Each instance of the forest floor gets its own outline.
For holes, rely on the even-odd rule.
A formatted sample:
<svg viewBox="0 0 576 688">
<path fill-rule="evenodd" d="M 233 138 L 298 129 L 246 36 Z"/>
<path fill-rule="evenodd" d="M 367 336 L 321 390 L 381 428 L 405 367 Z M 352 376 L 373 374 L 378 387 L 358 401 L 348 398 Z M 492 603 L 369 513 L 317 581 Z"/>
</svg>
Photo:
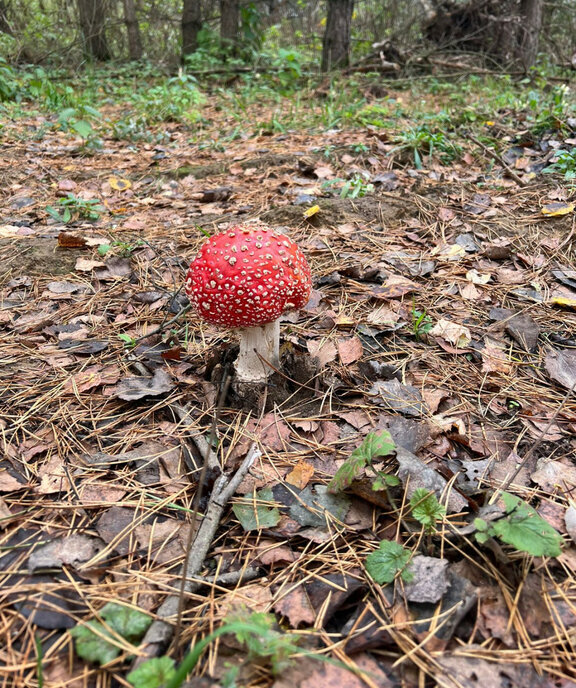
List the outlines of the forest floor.
<svg viewBox="0 0 576 688">
<path fill-rule="evenodd" d="M 261 642 L 225 633 L 208 645 L 188 686 L 358 687 L 565 688 L 576 685 L 574 642 L 576 623 L 576 463 L 576 274 L 573 203 L 563 178 L 540 174 L 555 153 L 497 119 L 477 126 L 500 143 L 496 157 L 480 138 L 460 136 L 461 151 L 448 163 L 396 143 L 390 131 L 371 125 L 312 131 L 262 126 L 224 137 L 237 123 L 220 94 L 203 105 L 202 137 L 194 139 L 189 126 L 168 122 L 169 141 L 159 144 L 104 139 L 102 149 L 89 151 L 74 133 L 51 129 L 35 137 L 49 117 L 37 113 L 4 125 L 0 162 L 1 357 L 0 556 L 0 673 L 2 686 L 65 688 L 126 686 L 137 656 L 164 653 L 178 664 L 188 647 L 243 613 L 245 623 L 262 624 Z M 182 290 L 185 271 L 207 233 L 257 218 L 297 240 L 311 264 L 315 287 L 307 307 L 284 318 L 281 335 L 285 394 L 269 389 L 259 408 L 245 409 L 221 383 L 235 350 L 235 334 L 203 323 L 191 312 L 174 319 L 187 302 Z M 206 456 L 213 466 L 204 476 L 200 515 L 209 508 L 217 476 L 246 472 L 235 493 L 218 514 L 218 527 L 194 568 L 201 577 L 187 594 L 179 625 L 171 614 L 168 646 L 155 645 L 144 631 L 164 600 L 181 595 L 180 569 L 188 549 L 199 477 Z M 382 541 L 396 541 L 401 562 L 384 585 L 366 562 Z M 359 446 L 366 459 L 338 490 L 324 488 Z M 365 440 L 388 430 L 394 445 L 386 457 L 368 451 Z M 417 487 L 437 494 L 427 520 L 410 501 Z M 269 104 L 251 107 L 250 122 L 275 121 Z M 125 633 L 110 602 L 146 615 L 130 617 Z M 546 524 L 564 536 L 558 553 Z M 265 630 L 270 616 L 247 616 L 248 612 L 272 613 L 278 625 Z M 382 485 L 382 474 L 399 476 L 398 484 Z M 308 106 L 322 108 L 322 92 L 315 93 Z M 573 132 L 553 133 L 567 147 Z M 384 99 L 407 98 L 391 90 Z M 159 685 L 136 678 L 137 687 Z"/>
</svg>

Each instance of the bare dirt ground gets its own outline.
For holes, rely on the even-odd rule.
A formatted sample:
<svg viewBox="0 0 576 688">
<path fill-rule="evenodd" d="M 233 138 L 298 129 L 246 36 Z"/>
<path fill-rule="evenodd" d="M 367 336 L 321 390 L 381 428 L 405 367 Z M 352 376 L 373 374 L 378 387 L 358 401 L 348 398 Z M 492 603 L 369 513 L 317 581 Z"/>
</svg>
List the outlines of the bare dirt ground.
<svg viewBox="0 0 576 688">
<path fill-rule="evenodd" d="M 217 470 L 206 478 L 201 509 L 205 509 L 218 472 L 233 476 L 252 446 L 258 457 L 225 508 L 199 574 L 207 578 L 187 596 L 183 619 L 168 653 L 173 657 L 215 628 L 239 606 L 274 614 L 285 633 L 301 632 L 301 649 L 331 655 L 334 665 L 303 657 L 274 676 L 264 663 L 244 662 L 237 686 L 337 686 L 573 687 L 576 598 L 573 493 L 575 484 L 576 280 L 572 214 L 542 214 L 545 205 L 565 202 L 565 191 L 548 178 L 527 177 L 522 187 L 474 146 L 451 168 L 429 162 L 422 171 L 398 163 L 370 128 L 317 134 L 268 132 L 217 146 L 227 114 L 214 111 L 212 148 L 190 143 L 189 132 L 172 127 L 173 145 L 136 147 L 105 140 L 104 150 L 90 155 L 69 135 L 53 132 L 39 141 L 13 140 L 2 143 L 0 226 L 1 291 L 0 620 L 1 686 L 123 687 L 136 650 L 125 645 L 105 669 L 76 657 L 68 630 L 114 600 L 155 615 L 165 598 L 178 594 L 200 468 L 212 435 Z M 312 265 L 314 289 L 309 305 L 282 325 L 283 393 L 270 388 L 259 407 L 245 409 L 231 393 L 219 401 L 222 375 L 234 353 L 235 334 L 202 323 L 192 312 L 171 323 L 185 303 L 182 278 L 205 234 L 257 217 L 298 241 Z M 563 553 L 556 557 L 533 557 L 494 540 L 481 546 L 466 527 L 500 487 L 521 497 L 565 537 Z M 399 455 L 389 457 L 387 471 L 401 474 L 401 486 L 375 493 L 368 477 L 361 474 L 336 506 L 321 489 L 368 433 L 388 429 L 411 467 L 403 472 Z M 401 580 L 383 587 L 365 571 L 365 558 L 383 539 L 395 540 L 430 562 L 425 595 Z M 205 653 L 191 686 L 219 686 L 228 663 L 247 659 L 237 642 L 225 636 Z M 407 502 L 415 484 L 434 490 L 448 512 L 431 534 L 411 517 Z M 244 529 L 231 505 L 255 503 L 266 487 L 280 516 L 274 525 Z M 54 220 L 45 210 L 67 194 L 102 204 L 97 219 Z M 362 198 L 341 198 L 322 182 L 364 170 L 375 189 Z"/>
</svg>

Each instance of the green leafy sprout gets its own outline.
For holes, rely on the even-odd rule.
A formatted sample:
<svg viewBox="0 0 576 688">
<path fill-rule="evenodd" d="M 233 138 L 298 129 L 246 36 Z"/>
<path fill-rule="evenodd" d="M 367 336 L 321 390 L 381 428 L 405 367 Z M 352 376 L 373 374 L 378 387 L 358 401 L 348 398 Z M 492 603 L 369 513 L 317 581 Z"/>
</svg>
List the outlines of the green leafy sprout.
<svg viewBox="0 0 576 688">
<path fill-rule="evenodd" d="M 414 518 L 423 525 L 427 532 L 431 533 L 435 530 L 437 522 L 443 519 L 446 514 L 446 508 L 439 503 L 434 493 L 429 491 L 424 488 L 417 488 L 414 492 L 410 500 L 411 513 Z"/>
<path fill-rule="evenodd" d="M 395 450 L 395 444 L 389 432 L 384 430 L 379 433 L 368 433 L 361 446 L 355 449 L 339 468 L 328 485 L 329 492 L 340 492 L 345 490 L 362 474 L 365 469 L 370 469 L 374 475 L 375 479 L 372 486 L 375 491 L 398 485 L 400 480 L 395 476 L 375 469 L 373 465 L 373 459 L 390 455 Z"/>
<path fill-rule="evenodd" d="M 83 219 L 91 221 L 95 221 L 99 219 L 105 208 L 98 199 L 84 199 L 79 197 L 69 192 L 65 198 L 60 198 L 58 202 L 60 209 L 50 206 L 46 206 L 46 212 L 58 222 L 66 223 L 78 219 Z"/>
<path fill-rule="evenodd" d="M 375 582 L 381 585 L 392 583 L 398 574 L 404 581 L 409 582 L 414 577 L 408 567 L 412 554 L 411 550 L 394 541 L 383 540 L 379 544 L 379 548 L 366 557 L 366 569 L 368 573 Z"/>
<path fill-rule="evenodd" d="M 518 551 L 527 553 L 533 556 L 542 556 L 555 557 L 561 554 L 562 536 L 528 504 L 521 499 L 507 492 L 502 492 L 500 496 L 504 504 L 506 511 L 502 517 L 492 521 L 487 521 L 481 518 L 475 518 L 474 523 L 477 529 L 475 536 L 478 543 L 484 543 L 494 536 Z"/>
</svg>

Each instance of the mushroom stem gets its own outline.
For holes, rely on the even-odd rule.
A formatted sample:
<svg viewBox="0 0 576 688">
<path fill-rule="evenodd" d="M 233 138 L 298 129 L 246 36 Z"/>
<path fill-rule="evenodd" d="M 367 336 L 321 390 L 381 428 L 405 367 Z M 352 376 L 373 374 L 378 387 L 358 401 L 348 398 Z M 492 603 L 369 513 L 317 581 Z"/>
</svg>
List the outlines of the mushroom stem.
<svg viewBox="0 0 576 688">
<path fill-rule="evenodd" d="M 259 326 L 243 328 L 239 330 L 240 336 L 240 350 L 235 365 L 236 378 L 239 382 L 262 383 L 272 374 L 274 368 L 279 368 L 279 343 L 280 321 L 278 320 Z"/>
</svg>

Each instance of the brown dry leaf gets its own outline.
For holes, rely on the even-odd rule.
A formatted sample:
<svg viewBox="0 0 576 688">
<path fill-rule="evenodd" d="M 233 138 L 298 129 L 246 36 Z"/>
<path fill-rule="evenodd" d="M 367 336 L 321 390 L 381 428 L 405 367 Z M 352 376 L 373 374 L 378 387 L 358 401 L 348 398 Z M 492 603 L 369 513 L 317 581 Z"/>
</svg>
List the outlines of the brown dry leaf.
<svg viewBox="0 0 576 688">
<path fill-rule="evenodd" d="M 567 388 L 572 389 L 576 384 L 576 350 L 571 349 L 552 350 L 545 356 L 545 368 L 552 379 Z"/>
<path fill-rule="evenodd" d="M 0 492 L 10 492 L 19 490 L 28 487 L 26 483 L 19 480 L 13 476 L 6 470 L 0 470 Z"/>
<path fill-rule="evenodd" d="M 35 549 L 28 558 L 28 569 L 32 572 L 41 569 L 59 568 L 65 565 L 75 567 L 89 560 L 104 548 L 104 542 L 98 538 L 79 534 L 74 534 L 54 539 L 50 542 Z"/>
<path fill-rule="evenodd" d="M 321 367 L 335 360 L 337 355 L 337 348 L 331 340 L 323 339 L 318 339 L 316 340 L 308 340 L 307 344 L 307 348 L 312 357 L 317 359 Z"/>
<path fill-rule="evenodd" d="M 488 587 L 484 585 L 480 591 L 479 600 L 478 617 L 477 621 L 478 627 L 484 638 L 498 638 L 508 647 L 514 647 L 514 637 L 509 624 L 510 614 L 503 596 L 499 589 L 495 586 Z"/>
<path fill-rule="evenodd" d="M 113 506 L 102 513 L 96 524 L 96 531 L 102 540 L 109 545 L 113 545 L 113 549 L 121 555 L 125 555 L 134 548 L 135 539 L 134 534 L 134 523 L 137 522 L 137 514 L 135 509 L 126 507 Z"/>
<path fill-rule="evenodd" d="M 58 246 L 62 248 L 82 248 L 87 246 L 86 238 L 71 233 L 65 232 L 60 232 L 58 236 Z"/>
<path fill-rule="evenodd" d="M 222 617 L 227 616 L 240 609 L 245 608 L 253 612 L 267 612 L 272 608 L 273 602 L 272 593 L 269 586 L 264 585 L 261 583 L 252 583 L 240 587 L 225 594 L 219 598 L 217 606 L 218 614 Z"/>
<path fill-rule="evenodd" d="M 257 560 L 264 565 L 267 566 L 277 563 L 292 563 L 300 556 L 287 546 L 272 540 L 261 539 L 258 546 Z"/>
<path fill-rule="evenodd" d="M 279 599 L 275 599 L 273 607 L 274 611 L 287 618 L 292 628 L 298 628 L 301 624 L 310 625 L 314 624 L 316 617 L 316 613 L 311 604 L 306 591 L 304 585 L 300 584 L 297 588 L 292 590 L 286 594 L 281 594 Z"/>
<path fill-rule="evenodd" d="M 285 478 L 286 482 L 296 487 L 301 489 L 305 487 L 313 476 L 315 471 L 314 467 L 310 464 L 302 460 L 300 460 L 293 470 L 288 473 Z"/>
<path fill-rule="evenodd" d="M 286 422 L 272 412 L 265 415 L 258 426 L 255 430 L 256 435 L 260 443 L 267 448 L 276 451 L 285 451 L 291 433 L 290 428 Z"/>
<path fill-rule="evenodd" d="M 155 370 L 153 377 L 130 377 L 120 381 L 116 386 L 105 389 L 105 396 L 111 396 L 130 401 L 137 400 L 149 396 L 156 396 L 170 392 L 173 388 L 174 384 L 168 372 L 161 368 Z"/>
<path fill-rule="evenodd" d="M 98 365 L 94 365 L 88 367 L 72 376 L 66 382 L 63 388 L 64 391 L 82 393 L 103 385 L 112 385 L 118 382 L 120 375 L 120 368 L 116 365 L 112 365 L 105 367 Z"/>
<path fill-rule="evenodd" d="M 507 374 L 511 371 L 512 367 L 506 351 L 506 348 L 498 342 L 490 338 L 485 338 L 485 345 L 481 352 L 482 356 L 482 372 L 489 373 L 500 373 Z"/>
<path fill-rule="evenodd" d="M 99 482 L 93 483 L 82 483 L 78 489 L 80 503 L 86 506 L 107 506 L 119 503 L 126 494 L 126 490 L 107 483 Z"/>
<path fill-rule="evenodd" d="M 52 494 L 58 492 L 67 492 L 70 488 L 70 484 L 65 466 L 64 460 L 56 455 L 48 460 L 40 469 L 37 476 L 41 479 L 40 485 L 34 488 L 35 492 L 41 494 Z"/>
<path fill-rule="evenodd" d="M 404 277 L 390 274 L 384 285 L 374 287 L 369 293 L 370 296 L 377 299 L 388 300 L 398 298 L 407 294 L 416 292 L 420 290 L 420 286 Z"/>
<path fill-rule="evenodd" d="M 459 287 L 459 292 L 463 299 L 470 300 L 477 300 L 481 297 L 481 293 L 472 283 L 468 283 L 464 286 Z"/>
<path fill-rule="evenodd" d="M 354 336 L 347 338 L 339 338 L 337 341 L 338 352 L 340 360 L 343 365 L 349 365 L 363 357 L 363 349 L 362 342 L 359 337 Z"/>
<path fill-rule="evenodd" d="M 570 464 L 561 461 L 553 460 L 540 459 L 537 464 L 537 470 L 531 476 L 532 481 L 538 485 L 547 492 L 556 492 L 559 488 L 561 492 L 570 491 L 576 484 L 576 467 Z"/>
<path fill-rule="evenodd" d="M 80 257 L 76 262 L 75 266 L 75 270 L 82 272 L 92 272 L 96 268 L 100 268 L 105 266 L 104 262 L 99 260 L 93 260 Z"/>
<path fill-rule="evenodd" d="M 298 662 L 291 665 L 278 676 L 272 685 L 273 688 L 326 688 L 393 688 L 397 683 L 390 680 L 376 661 L 369 654 L 361 654 L 347 659 L 350 668 L 342 664 L 328 664 L 308 657 L 299 657 Z M 360 673 L 353 671 L 353 669 L 359 669 Z M 361 672 L 365 672 L 365 681 Z"/>
<path fill-rule="evenodd" d="M 547 686 L 543 682 L 542 677 L 530 663 L 516 663 L 500 661 L 495 662 L 480 658 L 468 656 L 465 649 L 462 653 L 444 654 L 436 659 L 444 670 L 444 675 L 450 676 L 452 680 L 444 685 L 453 685 L 459 688 L 477 688 L 481 686 L 488 688 L 552 688 L 553 683 Z"/>
<path fill-rule="evenodd" d="M 471 337 L 470 330 L 466 327 L 445 319 L 440 319 L 433 328 L 429 332 L 430 335 L 440 337 L 459 348 L 460 349 L 466 348 L 471 343 Z"/>
</svg>

